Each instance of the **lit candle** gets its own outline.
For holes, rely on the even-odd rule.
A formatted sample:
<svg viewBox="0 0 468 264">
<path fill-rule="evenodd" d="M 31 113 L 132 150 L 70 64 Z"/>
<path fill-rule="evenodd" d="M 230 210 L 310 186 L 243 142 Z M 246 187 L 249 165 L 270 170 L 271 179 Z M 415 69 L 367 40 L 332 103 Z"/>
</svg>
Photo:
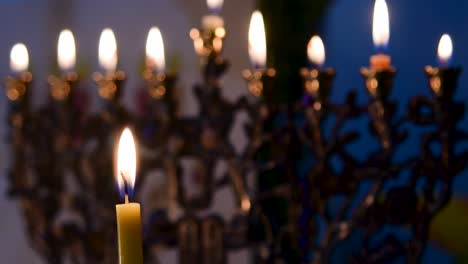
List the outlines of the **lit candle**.
<svg viewBox="0 0 468 264">
<path fill-rule="evenodd" d="M 118 59 L 117 54 L 117 46 L 115 36 L 112 30 L 107 28 L 102 31 L 100 38 L 99 45 L 99 62 L 102 68 L 109 73 L 115 72 L 116 68 Z"/>
<path fill-rule="evenodd" d="M 309 96 L 306 95 L 304 103 L 309 105 L 309 100 L 313 98 L 313 106 L 315 110 L 320 110 L 322 107 L 322 103 L 327 101 L 328 98 L 331 91 L 333 80 L 335 76 L 335 71 L 331 68 L 322 68 L 326 57 L 324 44 L 322 40 L 319 36 L 313 36 L 310 40 L 307 46 L 307 54 L 312 67 L 306 68 L 302 68 L 300 72 L 304 82 L 304 86 L 305 90 Z"/>
<path fill-rule="evenodd" d="M 449 66 L 453 51 L 453 46 L 451 38 L 448 34 L 444 34 L 441 38 L 438 47 L 438 54 L 439 62 L 442 67 L 447 67 Z"/>
<path fill-rule="evenodd" d="M 251 18 L 249 30 L 248 35 L 248 44 L 249 42 L 248 50 L 250 58 L 253 68 L 259 69 L 267 67 L 266 66 L 267 50 L 266 46 L 266 42 L 265 29 L 264 24 L 263 17 L 260 11 L 254 11 Z"/>
<path fill-rule="evenodd" d="M 28 70 L 29 64 L 29 58 L 28 51 L 25 45 L 21 43 L 18 43 L 13 46 L 10 53 L 10 67 L 13 72 L 19 74 L 24 72 Z"/>
<path fill-rule="evenodd" d="M 154 68 L 156 72 L 165 72 L 165 62 L 164 45 L 161 32 L 158 27 L 154 27 L 149 30 L 146 45 L 146 50 L 147 66 L 150 68 Z"/>
<path fill-rule="evenodd" d="M 207 0 L 207 5 L 211 11 L 212 13 L 216 13 L 217 14 L 221 11 L 223 4 L 224 0 Z"/>
<path fill-rule="evenodd" d="M 308 44 L 307 50 L 309 61 L 318 67 L 322 67 L 325 61 L 325 50 L 324 45 L 322 39 L 318 36 L 313 36 L 310 40 Z"/>
<path fill-rule="evenodd" d="M 135 185 L 136 173 L 136 148 L 134 139 L 130 128 L 125 128 L 122 133 L 118 144 L 116 170 L 115 176 L 121 195 L 125 197 L 125 203 L 116 205 L 117 222 L 118 232 L 119 260 L 119 264 L 143 264 L 142 239 L 142 233 L 140 203 L 129 203 L 129 196 L 130 198 Z"/>
<path fill-rule="evenodd" d="M 438 99 L 445 101 L 452 101 L 457 89 L 457 85 L 458 79 L 462 69 L 459 67 L 455 67 L 450 63 L 453 55 L 453 45 L 451 37 L 447 34 L 443 34 L 439 42 L 438 46 L 437 51 L 439 62 L 439 67 L 425 66 L 425 72 L 428 77 L 429 81 L 429 86 Z"/>
<path fill-rule="evenodd" d="M 224 21 L 222 17 L 218 15 L 223 5 L 223 0 L 207 0 L 207 4 L 212 14 L 204 16 L 202 19 L 202 24 L 204 29 L 207 30 L 215 30 L 215 29 L 224 27 Z"/>
<path fill-rule="evenodd" d="M 71 71 L 74 69 L 76 61 L 76 49 L 74 37 L 70 30 L 66 29 L 61 32 L 59 36 L 57 52 L 58 65 L 63 72 Z"/>
<path fill-rule="evenodd" d="M 389 17 L 388 8 L 385 0 L 376 0 L 374 8 L 373 19 L 373 41 L 376 48 L 380 52 L 385 49 L 388 43 L 390 35 L 389 24 Z M 370 57 L 370 65 L 371 69 L 378 71 L 383 71 L 387 70 L 391 68 L 391 57 L 382 53 L 374 55 Z"/>
</svg>

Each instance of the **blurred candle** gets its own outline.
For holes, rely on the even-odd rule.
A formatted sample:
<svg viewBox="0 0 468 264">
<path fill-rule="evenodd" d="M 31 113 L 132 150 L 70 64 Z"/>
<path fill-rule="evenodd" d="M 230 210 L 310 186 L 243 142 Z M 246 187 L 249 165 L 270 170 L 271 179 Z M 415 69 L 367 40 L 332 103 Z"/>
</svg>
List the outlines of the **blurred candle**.
<svg viewBox="0 0 468 264">
<path fill-rule="evenodd" d="M 27 70 L 29 66 L 29 58 L 28 51 L 25 45 L 21 43 L 16 43 L 12 48 L 10 54 L 10 66 L 11 70 L 15 73 L 21 73 L 27 71 Z"/>
<path fill-rule="evenodd" d="M 71 71 L 75 67 L 76 59 L 76 49 L 74 37 L 70 30 L 66 29 L 61 32 L 59 36 L 57 51 L 57 56 L 59 68 L 63 71 Z"/>
<path fill-rule="evenodd" d="M 208 6 L 212 13 L 219 13 L 223 5 L 224 0 L 207 0 L 207 6 Z"/>
<path fill-rule="evenodd" d="M 224 27 L 224 19 L 220 16 L 218 15 L 223 5 L 223 0 L 207 0 L 207 4 L 212 14 L 210 15 L 204 16 L 202 19 L 202 25 L 205 30 L 215 30 L 215 29 Z"/>
<path fill-rule="evenodd" d="M 439 42 L 438 49 L 438 54 L 439 62 L 441 66 L 445 67 L 449 66 L 450 61 L 452 57 L 453 50 L 453 46 L 451 38 L 448 34 L 443 34 Z"/>
<path fill-rule="evenodd" d="M 146 45 L 146 49 L 147 67 L 154 68 L 156 72 L 165 72 L 165 62 L 164 45 L 161 32 L 158 27 L 154 27 L 149 30 Z"/>
<path fill-rule="evenodd" d="M 381 52 L 385 49 L 388 44 L 390 35 L 389 22 L 389 17 L 388 8 L 385 0 L 376 0 L 374 8 L 373 19 L 373 41 L 375 46 L 377 50 Z M 374 55 L 370 57 L 370 67 L 375 70 L 380 71 L 388 70 L 391 66 L 391 57 L 382 53 Z"/>
<path fill-rule="evenodd" d="M 130 128 L 125 128 L 122 133 L 118 144 L 117 153 L 117 159 L 115 176 L 121 195 L 125 197 L 125 203 L 116 205 L 116 209 L 118 233 L 119 261 L 120 264 L 143 264 L 142 233 L 140 203 L 129 203 L 129 198 L 132 194 L 136 178 L 136 148 L 134 139 Z"/>
<path fill-rule="evenodd" d="M 264 24 L 263 17 L 260 11 L 254 11 L 251 18 L 249 30 L 248 35 L 248 49 L 250 58 L 253 68 L 266 68 L 266 59 L 267 55 L 266 42 L 265 29 Z"/>
<path fill-rule="evenodd" d="M 114 33 L 111 29 L 107 28 L 102 31 L 99 42 L 99 62 L 102 68 L 109 72 L 114 72 L 116 69 L 118 59 L 117 54 L 117 46 L 115 37 Z"/>
<path fill-rule="evenodd" d="M 323 65 L 325 61 L 325 50 L 324 45 L 322 39 L 318 36 L 313 36 L 310 40 L 308 44 L 307 50 L 309 61 L 318 67 L 324 66 Z"/>
</svg>

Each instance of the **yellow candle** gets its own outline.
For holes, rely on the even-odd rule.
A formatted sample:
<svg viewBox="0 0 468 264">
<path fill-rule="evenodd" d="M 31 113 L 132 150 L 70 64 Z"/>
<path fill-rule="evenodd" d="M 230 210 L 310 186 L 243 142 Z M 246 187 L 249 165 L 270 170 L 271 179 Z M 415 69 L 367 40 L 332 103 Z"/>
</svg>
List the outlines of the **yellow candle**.
<svg viewBox="0 0 468 264">
<path fill-rule="evenodd" d="M 119 258 L 119 264 L 138 264 L 143 263 L 142 244 L 142 229 L 141 224 L 140 203 L 127 203 L 116 205 L 118 232 Z"/>
<path fill-rule="evenodd" d="M 136 151 L 135 142 L 132 134 L 129 128 L 125 128 L 120 138 L 117 154 L 117 161 L 116 178 L 120 191 L 124 193 L 125 197 L 125 203 L 116 205 L 117 224 L 118 232 L 119 262 L 121 264 L 143 264 L 142 232 L 140 206 L 138 203 L 129 203 L 129 198 L 130 188 L 134 187 L 136 175 Z"/>
</svg>

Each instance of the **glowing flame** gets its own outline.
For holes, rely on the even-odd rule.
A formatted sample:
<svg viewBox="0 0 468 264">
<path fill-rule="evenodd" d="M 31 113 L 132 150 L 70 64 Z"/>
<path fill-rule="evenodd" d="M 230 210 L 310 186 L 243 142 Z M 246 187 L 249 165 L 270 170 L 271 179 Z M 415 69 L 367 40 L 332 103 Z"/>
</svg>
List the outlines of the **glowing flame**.
<svg viewBox="0 0 468 264">
<path fill-rule="evenodd" d="M 102 31 L 100 38 L 99 45 L 99 62 L 102 67 L 109 72 L 115 71 L 117 64 L 118 59 L 117 54 L 117 46 L 115 36 L 112 30 L 107 28 Z"/>
<path fill-rule="evenodd" d="M 267 50 L 266 49 L 266 40 L 264 23 L 262 13 L 256 10 L 252 15 L 248 35 L 248 39 L 249 45 L 248 49 L 250 58 L 253 65 L 260 68 L 264 68 L 266 65 Z"/>
<path fill-rule="evenodd" d="M 123 130 L 120 138 L 117 149 L 116 173 L 115 176 L 120 192 L 126 195 L 130 195 L 135 185 L 136 175 L 136 158 L 136 147 L 133 135 L 130 129 L 128 127 Z M 125 193 L 125 185 L 127 185 L 127 193 Z"/>
<path fill-rule="evenodd" d="M 247 198 L 249 197 L 244 197 L 241 201 L 241 208 L 244 212 L 248 212 L 251 208 L 251 203 L 249 199 Z"/>
<path fill-rule="evenodd" d="M 161 32 L 158 27 L 154 27 L 149 30 L 146 45 L 146 54 L 148 63 L 150 67 L 155 67 L 156 71 L 161 72 L 165 71 L 165 62 L 164 45 Z"/>
<path fill-rule="evenodd" d="M 453 50 L 453 46 L 451 38 L 448 34 L 444 34 L 441 38 L 438 47 L 438 56 L 441 64 L 447 64 L 450 60 L 452 56 Z"/>
<path fill-rule="evenodd" d="M 67 71 L 73 69 L 75 65 L 76 59 L 76 49 L 74 36 L 70 30 L 66 29 L 61 32 L 59 36 L 57 52 L 58 64 L 61 70 Z"/>
<path fill-rule="evenodd" d="M 376 0 L 374 8 L 373 21 L 373 39 L 374 45 L 378 48 L 383 48 L 387 46 L 389 39 L 390 35 L 389 18 L 388 8 L 385 0 Z"/>
<path fill-rule="evenodd" d="M 210 10 L 214 12 L 218 11 L 222 8 L 224 0 L 207 0 L 207 4 Z"/>
<path fill-rule="evenodd" d="M 324 45 L 322 39 L 318 36 L 313 36 L 309 42 L 307 51 L 308 53 L 308 57 L 311 62 L 318 66 L 322 66 L 324 64 L 325 58 L 325 50 Z"/>
<path fill-rule="evenodd" d="M 23 72 L 27 70 L 29 65 L 29 58 L 28 51 L 25 45 L 21 43 L 18 43 L 13 46 L 11 50 L 10 57 L 10 67 L 12 71 L 17 72 Z"/>
</svg>

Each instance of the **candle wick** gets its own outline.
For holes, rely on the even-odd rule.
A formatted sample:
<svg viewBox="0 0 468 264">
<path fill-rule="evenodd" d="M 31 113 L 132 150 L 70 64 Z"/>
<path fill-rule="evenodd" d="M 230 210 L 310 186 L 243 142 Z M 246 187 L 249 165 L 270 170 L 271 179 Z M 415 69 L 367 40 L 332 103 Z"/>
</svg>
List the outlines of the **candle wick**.
<svg viewBox="0 0 468 264">
<path fill-rule="evenodd" d="M 123 172 L 121 172 L 120 175 L 123 181 L 124 186 L 125 202 L 126 203 L 130 202 L 128 201 L 128 196 L 129 192 L 128 183 Z"/>
</svg>

